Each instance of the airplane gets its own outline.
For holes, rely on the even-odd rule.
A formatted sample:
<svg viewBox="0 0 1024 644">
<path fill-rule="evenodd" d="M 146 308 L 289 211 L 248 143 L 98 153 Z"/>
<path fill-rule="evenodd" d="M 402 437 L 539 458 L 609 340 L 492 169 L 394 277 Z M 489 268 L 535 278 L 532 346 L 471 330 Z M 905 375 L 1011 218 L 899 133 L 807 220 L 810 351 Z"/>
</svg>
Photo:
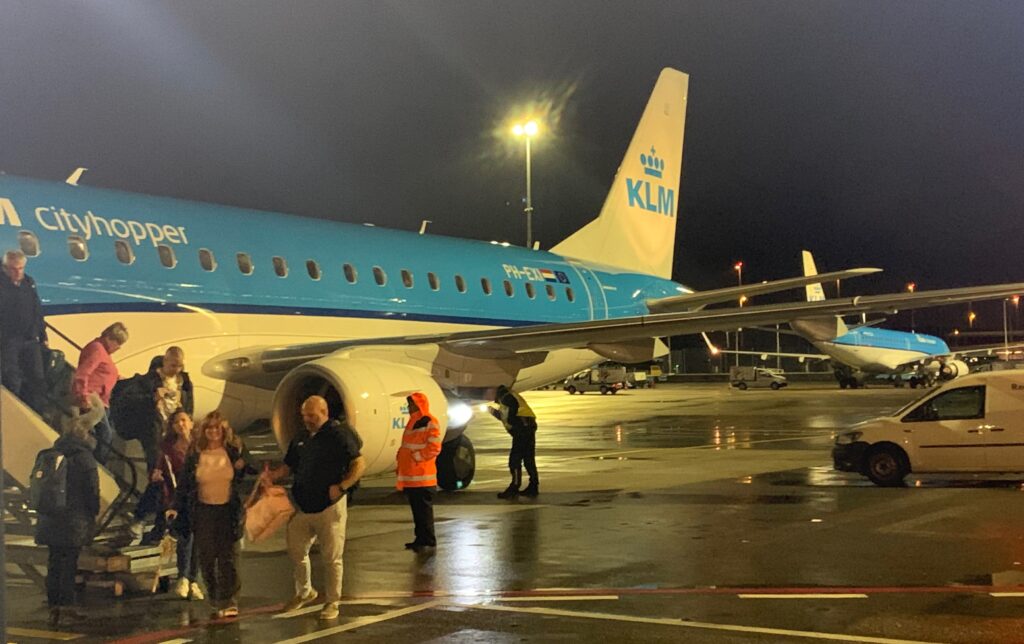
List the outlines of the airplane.
<svg viewBox="0 0 1024 644">
<path fill-rule="evenodd" d="M 807 340 L 825 355 L 802 355 L 803 358 L 828 358 L 832 361 L 836 378 L 841 388 L 861 388 L 867 378 L 884 374 L 890 375 L 897 385 L 902 384 L 902 375 L 909 375 L 909 384 L 912 388 L 934 385 L 937 380 L 951 380 L 968 374 L 970 368 L 961 358 L 971 355 L 985 355 L 1004 350 L 1005 346 L 979 347 L 966 350 L 952 351 L 941 338 L 926 334 L 878 328 L 870 324 L 849 327 L 840 316 L 791 320 L 789 326 L 799 335 Z M 821 282 L 805 285 L 807 302 L 817 302 L 826 300 Z M 817 275 L 815 260 L 809 251 L 803 250 L 802 257 L 805 276 Z"/>
<path fill-rule="evenodd" d="M 238 427 L 266 419 L 283 447 L 300 428 L 299 403 L 312 393 L 326 396 L 332 416 L 344 417 L 362 437 L 368 476 L 393 471 L 395 454 L 408 416 L 405 395 L 418 389 L 429 397 L 445 438 L 438 465 L 441 488 L 466 488 L 475 473 L 474 450 L 465 430 L 475 405 L 502 383 L 520 391 L 553 382 L 607 359 L 638 363 L 666 353 L 660 337 L 806 318 L 919 307 L 1006 296 L 1024 289 L 1024 283 L 706 310 L 706 305 L 736 300 L 736 287 L 698 293 L 671 279 L 688 82 L 687 74 L 667 68 L 661 72 L 598 217 L 548 251 L 538 250 L 98 189 L 82 185 L 80 169 L 62 184 L 0 175 L 0 245 L 24 250 L 50 325 L 65 338 L 51 336 L 51 345 L 75 360 L 78 348 L 115 320 L 127 324 L 131 339 L 114 357 L 123 375 L 147 370 L 150 358 L 172 344 L 183 347 L 195 387 L 197 416 L 218 408 Z M 742 288 L 748 296 L 862 275 L 862 268 L 811 277 L 795 277 Z"/>
</svg>

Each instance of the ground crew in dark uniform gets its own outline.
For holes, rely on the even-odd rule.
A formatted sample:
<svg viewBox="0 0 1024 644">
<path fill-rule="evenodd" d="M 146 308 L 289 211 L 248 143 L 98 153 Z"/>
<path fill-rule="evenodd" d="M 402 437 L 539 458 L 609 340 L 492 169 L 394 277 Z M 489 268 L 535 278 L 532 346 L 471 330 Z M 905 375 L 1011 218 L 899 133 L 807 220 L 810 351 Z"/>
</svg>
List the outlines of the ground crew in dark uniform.
<svg viewBox="0 0 1024 644">
<path fill-rule="evenodd" d="M 3 271 L 0 275 L 0 348 L 3 385 L 37 412 L 42 414 L 45 395 L 44 367 L 42 351 L 47 341 L 46 330 L 40 301 L 34 280 L 24 273 L 27 259 L 21 250 L 12 250 L 5 253 L 3 259 Z"/>
<path fill-rule="evenodd" d="M 512 438 L 512 444 L 509 456 L 509 467 L 511 475 L 511 481 L 508 487 L 496 496 L 503 499 L 513 498 L 518 495 L 536 497 L 539 493 L 539 478 L 535 462 L 537 425 L 535 414 L 523 398 L 503 385 L 498 387 L 495 400 L 489 407 L 490 413 L 500 420 Z M 530 479 L 528 486 L 520 491 L 524 464 Z"/>
</svg>

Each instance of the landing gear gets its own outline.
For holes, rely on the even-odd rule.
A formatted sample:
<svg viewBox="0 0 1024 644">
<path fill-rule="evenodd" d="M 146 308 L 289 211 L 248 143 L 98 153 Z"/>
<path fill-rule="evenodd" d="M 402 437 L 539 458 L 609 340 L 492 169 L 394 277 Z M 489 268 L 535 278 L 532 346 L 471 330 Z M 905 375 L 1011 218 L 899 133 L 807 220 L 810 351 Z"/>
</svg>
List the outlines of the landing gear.
<svg viewBox="0 0 1024 644">
<path fill-rule="evenodd" d="M 475 451 L 469 438 L 464 434 L 460 434 L 458 437 L 447 442 L 443 443 L 441 452 L 436 459 L 438 484 L 444 490 L 451 491 L 463 489 L 469 486 L 475 474 Z"/>
</svg>

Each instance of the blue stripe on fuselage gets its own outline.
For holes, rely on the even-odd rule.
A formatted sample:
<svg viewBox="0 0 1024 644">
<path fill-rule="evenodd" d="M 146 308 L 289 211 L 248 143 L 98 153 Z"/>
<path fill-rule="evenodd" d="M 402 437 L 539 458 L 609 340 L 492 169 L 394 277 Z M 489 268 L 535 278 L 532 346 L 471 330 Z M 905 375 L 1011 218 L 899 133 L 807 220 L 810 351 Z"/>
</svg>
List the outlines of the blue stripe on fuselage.
<svg viewBox="0 0 1024 644">
<path fill-rule="evenodd" d="M 831 342 L 841 345 L 874 347 L 884 349 L 903 350 L 923 353 L 930 355 L 943 355 L 949 353 L 949 348 L 943 340 L 935 336 L 869 327 L 865 327 L 852 330 L 842 336 L 836 338 Z"/>
<path fill-rule="evenodd" d="M 41 255 L 29 259 L 28 271 L 36 280 L 48 314 L 77 311 L 173 310 L 178 302 L 221 312 L 277 313 L 418 320 L 501 326 L 591 320 L 591 298 L 594 318 L 647 314 L 644 300 L 679 294 L 679 284 L 661 278 L 568 261 L 551 253 L 465 240 L 91 188 L 0 176 L 0 243 L 4 249 L 18 247 L 18 231 L 31 231 L 39 240 Z M 73 260 L 67 247 L 72 234 L 84 238 L 89 251 L 88 261 Z M 173 269 L 162 266 L 156 244 L 172 248 L 177 264 Z M 115 257 L 115 241 L 122 241 L 136 256 L 129 266 Z M 211 252 L 218 265 L 215 271 L 204 271 L 199 260 L 200 248 Z M 256 269 L 246 276 L 238 268 L 237 253 L 248 253 Z M 276 256 L 287 260 L 288 277 L 277 277 L 272 260 Z M 564 275 L 567 283 L 547 283 L 540 268 Z M 354 265 L 358 279 L 354 285 L 345 280 L 342 264 Z M 388 277 L 385 287 L 375 284 L 373 267 L 380 267 Z M 319 280 L 310 278 L 306 262 L 313 261 L 322 274 Z M 402 270 L 411 272 L 413 288 L 404 286 Z M 464 278 L 466 293 L 456 290 L 456 274 Z M 480 280 L 488 279 L 493 293 L 485 295 Z M 547 286 L 555 289 L 555 302 L 548 299 Z M 511 285 L 513 297 L 505 295 L 505 280 Z M 576 301 L 568 301 L 567 288 L 571 288 Z M 532 284 L 534 298 L 528 296 L 526 284 Z M 436 291 L 429 274 L 436 276 Z"/>
</svg>

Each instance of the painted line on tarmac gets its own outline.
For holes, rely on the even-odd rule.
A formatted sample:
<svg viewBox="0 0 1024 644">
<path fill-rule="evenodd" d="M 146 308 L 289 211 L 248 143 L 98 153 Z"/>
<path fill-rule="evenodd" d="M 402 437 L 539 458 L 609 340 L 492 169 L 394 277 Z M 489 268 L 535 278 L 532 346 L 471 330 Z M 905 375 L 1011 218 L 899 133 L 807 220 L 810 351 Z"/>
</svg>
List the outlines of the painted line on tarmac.
<svg viewBox="0 0 1024 644">
<path fill-rule="evenodd" d="M 862 636 L 846 634 L 794 630 L 681 620 L 676 618 L 651 618 L 603 613 L 581 612 L 547 608 L 515 607 L 490 604 L 488 605 L 465 605 L 467 608 L 560 617 L 648 624 L 707 630 L 748 633 L 789 637 L 875 644 L 936 644 L 931 642 Z"/>
<path fill-rule="evenodd" d="M 760 593 L 753 593 L 749 594 L 738 594 L 737 596 L 742 599 L 867 599 L 869 595 L 861 593 L 786 593 L 779 594 Z"/>
<path fill-rule="evenodd" d="M 431 609 L 443 604 L 443 600 L 439 599 L 408 607 L 387 612 L 378 615 L 359 618 L 352 622 L 334 627 L 312 632 L 298 637 L 276 642 L 276 644 L 297 644 L 324 638 L 335 634 L 394 619 L 425 610 Z"/>
<path fill-rule="evenodd" d="M 194 640 L 182 638 L 178 638 L 176 639 L 172 639 L 161 642 L 158 644 L 188 644 Z"/>
<path fill-rule="evenodd" d="M 1024 597 L 1024 592 L 992 592 L 988 594 L 993 597 L 999 598 L 1003 598 Z"/>
<path fill-rule="evenodd" d="M 8 635 L 13 636 L 40 639 L 46 639 L 64 641 L 69 641 L 85 637 L 85 634 L 67 632 L 51 631 L 12 627 L 8 627 L 6 631 Z"/>
<path fill-rule="evenodd" d="M 278 613 L 271 616 L 272 619 L 287 619 L 312 613 L 322 610 L 324 603 L 315 604 L 292 611 Z M 341 606 L 350 605 L 382 605 L 395 603 L 392 599 L 379 598 L 381 599 L 363 599 L 343 600 L 338 602 Z"/>
<path fill-rule="evenodd" d="M 555 596 L 540 596 L 518 597 L 498 597 L 491 599 L 491 601 L 504 602 L 547 602 L 570 601 L 590 601 L 613 600 L 619 600 L 619 595 L 557 595 Z"/>
</svg>

